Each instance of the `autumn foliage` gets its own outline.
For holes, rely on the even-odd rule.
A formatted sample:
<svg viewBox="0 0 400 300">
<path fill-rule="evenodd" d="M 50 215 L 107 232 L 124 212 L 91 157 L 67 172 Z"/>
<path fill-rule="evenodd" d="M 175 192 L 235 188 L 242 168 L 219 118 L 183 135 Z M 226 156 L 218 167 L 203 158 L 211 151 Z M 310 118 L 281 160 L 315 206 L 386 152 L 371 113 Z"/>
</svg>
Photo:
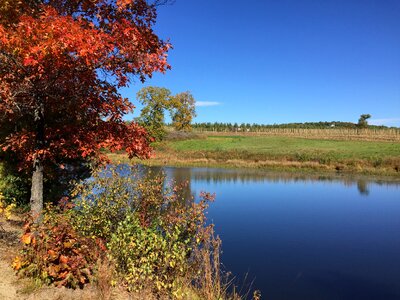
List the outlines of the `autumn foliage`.
<svg viewBox="0 0 400 300">
<path fill-rule="evenodd" d="M 13 1 L 1 0 L 0 5 L 1 16 L 0 23 L 0 126 L 0 149 L 17 157 L 19 168 L 32 173 L 31 206 L 32 214 L 40 217 L 43 204 L 43 182 L 56 165 L 63 169 L 66 163 L 74 165 L 74 161 L 99 162 L 107 160 L 100 150 L 105 147 L 111 150 L 126 150 L 129 156 L 149 157 L 151 152 L 146 130 L 135 123 L 126 124 L 122 117 L 134 109 L 133 104 L 120 95 L 119 88 L 127 87 L 134 77 L 143 81 L 157 71 L 164 72 L 169 66 L 166 59 L 170 44 L 159 39 L 152 29 L 156 19 L 156 1 L 151 4 L 144 0 L 23 0 Z"/>
<path fill-rule="evenodd" d="M 99 157 L 101 147 L 108 147 L 112 150 L 126 149 L 130 155 L 148 156 L 150 151 L 145 137 L 147 132 L 134 123 L 127 125 L 122 121 L 122 116 L 132 111 L 134 107 L 129 101 L 120 95 L 117 88 L 127 86 L 132 75 L 137 75 L 143 80 L 156 71 L 164 71 L 169 67 L 166 61 L 166 52 L 170 46 L 160 41 L 151 29 L 155 16 L 155 8 L 147 5 L 146 1 L 89 1 L 44 1 L 39 11 L 34 14 L 23 14 L 13 26 L 0 26 L 0 105 L 1 123 L 11 123 L 16 125 L 1 142 L 4 150 L 10 150 L 20 154 L 29 167 L 35 156 L 45 160 L 53 160 L 60 156 L 71 158 L 92 156 Z M 43 133 L 39 133 L 35 121 L 35 114 L 42 114 Z M 42 143 L 38 145 L 38 139 L 43 139 Z"/>
</svg>

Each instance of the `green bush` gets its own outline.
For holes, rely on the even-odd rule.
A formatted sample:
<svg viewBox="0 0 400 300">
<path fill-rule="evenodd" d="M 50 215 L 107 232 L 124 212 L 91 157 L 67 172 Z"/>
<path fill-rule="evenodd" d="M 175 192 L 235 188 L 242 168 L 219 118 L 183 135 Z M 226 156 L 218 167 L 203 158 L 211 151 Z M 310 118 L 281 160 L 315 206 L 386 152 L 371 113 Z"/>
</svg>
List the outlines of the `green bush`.
<svg viewBox="0 0 400 300">
<path fill-rule="evenodd" d="M 128 215 L 125 220 L 119 224 L 117 230 L 112 236 L 108 244 L 110 256 L 116 267 L 124 278 L 132 290 L 139 291 L 144 288 L 151 288 L 154 292 L 165 291 L 175 291 L 179 289 L 180 285 L 178 281 L 186 275 L 189 266 L 187 259 L 190 255 L 191 250 L 190 239 L 181 240 L 180 230 L 177 226 L 170 232 L 163 232 L 160 228 L 163 224 L 154 224 L 150 227 L 142 227 L 136 213 Z"/>
<path fill-rule="evenodd" d="M 0 191 L 4 197 L 4 201 L 8 204 L 15 203 L 19 206 L 23 206 L 29 204 L 30 188 L 30 181 L 28 177 L 23 172 L 18 172 L 17 165 L 10 161 L 0 163 Z"/>
</svg>

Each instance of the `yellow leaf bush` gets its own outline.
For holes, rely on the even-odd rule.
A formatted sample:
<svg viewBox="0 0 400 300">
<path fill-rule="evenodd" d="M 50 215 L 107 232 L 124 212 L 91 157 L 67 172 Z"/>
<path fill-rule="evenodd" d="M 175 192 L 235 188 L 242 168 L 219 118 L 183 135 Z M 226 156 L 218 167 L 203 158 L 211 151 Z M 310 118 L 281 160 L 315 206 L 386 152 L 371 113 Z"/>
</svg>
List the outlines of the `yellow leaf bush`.
<svg viewBox="0 0 400 300">
<path fill-rule="evenodd" d="M 0 193 L 0 217 L 4 217 L 7 221 L 8 220 L 11 218 L 13 212 L 16 207 L 16 204 L 14 203 L 8 204 L 4 201 L 5 199 L 2 193 Z"/>
</svg>

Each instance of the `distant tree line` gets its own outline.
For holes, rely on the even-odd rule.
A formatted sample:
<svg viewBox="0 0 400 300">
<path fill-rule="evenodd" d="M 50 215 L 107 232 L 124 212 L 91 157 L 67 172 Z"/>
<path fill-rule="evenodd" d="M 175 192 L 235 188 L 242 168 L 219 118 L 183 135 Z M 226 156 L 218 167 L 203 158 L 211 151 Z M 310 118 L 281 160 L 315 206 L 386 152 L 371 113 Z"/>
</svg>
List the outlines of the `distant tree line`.
<svg viewBox="0 0 400 300">
<path fill-rule="evenodd" d="M 218 122 L 196 123 L 192 124 L 193 130 L 198 131 L 230 132 L 262 132 L 267 130 L 276 128 L 291 129 L 327 129 L 331 128 L 348 129 L 367 128 L 380 129 L 384 129 L 389 127 L 383 126 L 368 125 L 363 122 L 362 125 L 355 123 L 347 122 L 334 121 L 330 122 L 315 122 L 295 123 L 275 124 L 269 125 L 252 123 L 254 124 L 246 123 L 228 123 Z"/>
</svg>

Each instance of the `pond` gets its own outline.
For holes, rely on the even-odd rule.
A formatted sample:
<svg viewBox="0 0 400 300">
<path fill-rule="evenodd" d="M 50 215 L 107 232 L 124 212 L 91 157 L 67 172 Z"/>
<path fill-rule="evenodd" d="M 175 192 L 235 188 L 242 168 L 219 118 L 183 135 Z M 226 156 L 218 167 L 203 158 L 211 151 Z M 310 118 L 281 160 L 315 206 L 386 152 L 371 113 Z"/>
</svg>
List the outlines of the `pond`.
<svg viewBox="0 0 400 300">
<path fill-rule="evenodd" d="M 209 207 L 208 220 L 215 224 L 215 230 L 222 240 L 222 260 L 225 270 L 231 271 L 236 277 L 235 281 L 244 293 L 252 287 L 261 290 L 264 299 L 274 300 L 293 299 L 338 299 L 342 300 L 349 299 L 400 299 L 400 179 L 387 181 L 365 177 L 323 176 L 313 176 L 198 168 L 179 168 L 165 167 L 152 169 L 156 171 L 163 170 L 169 179 L 190 182 L 188 194 L 198 195 L 202 190 L 216 194 L 216 201 Z"/>
</svg>

